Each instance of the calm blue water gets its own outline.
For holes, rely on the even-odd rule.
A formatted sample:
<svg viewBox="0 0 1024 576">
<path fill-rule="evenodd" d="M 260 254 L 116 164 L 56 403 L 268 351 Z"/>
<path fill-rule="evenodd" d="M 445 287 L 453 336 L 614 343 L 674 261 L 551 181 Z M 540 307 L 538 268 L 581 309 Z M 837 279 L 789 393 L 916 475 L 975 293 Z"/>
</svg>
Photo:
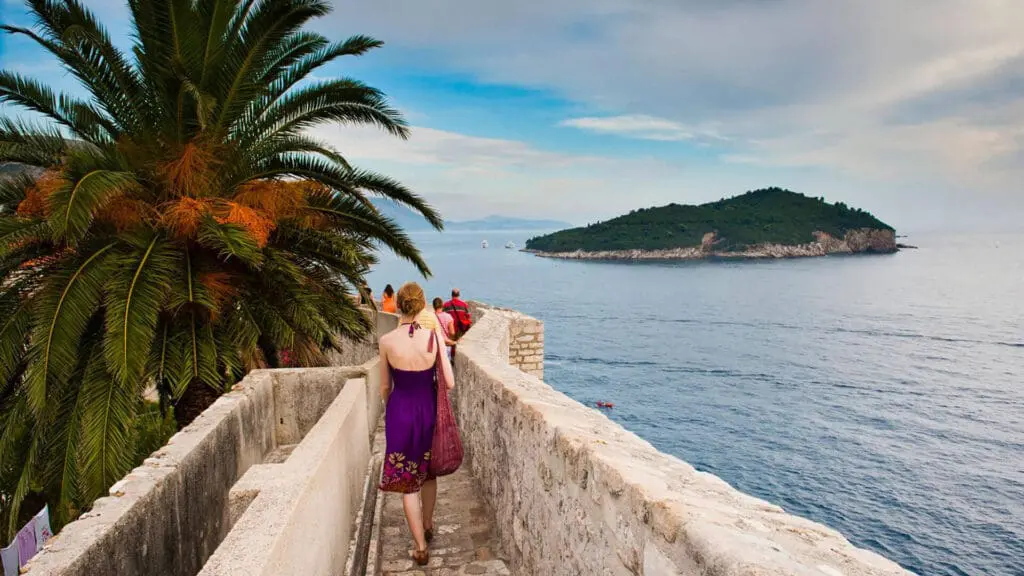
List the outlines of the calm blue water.
<svg viewBox="0 0 1024 576">
<path fill-rule="evenodd" d="M 1024 237 L 913 237 L 923 248 L 891 256 L 847 257 L 770 262 L 642 264 L 552 261 L 500 248 L 510 238 L 522 246 L 525 233 L 450 233 L 416 236 L 436 276 L 424 283 L 430 296 L 445 295 L 456 284 L 465 297 L 516 308 L 546 321 L 546 381 L 586 405 L 602 399 L 617 404 L 610 416 L 658 447 L 724 479 L 738 488 L 840 530 L 856 544 L 875 550 L 920 575 L 1024 575 Z M 370 277 L 374 291 L 415 277 L 411 268 L 387 256 Z M 489 250 L 479 248 L 483 237 L 491 241 Z"/>
</svg>

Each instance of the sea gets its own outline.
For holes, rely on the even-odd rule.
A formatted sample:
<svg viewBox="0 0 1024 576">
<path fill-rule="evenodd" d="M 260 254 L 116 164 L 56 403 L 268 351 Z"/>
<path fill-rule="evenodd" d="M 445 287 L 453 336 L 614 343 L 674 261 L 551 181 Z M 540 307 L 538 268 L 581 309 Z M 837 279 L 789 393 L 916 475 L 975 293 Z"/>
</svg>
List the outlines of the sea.
<svg viewBox="0 0 1024 576">
<path fill-rule="evenodd" d="M 412 233 L 433 272 L 425 281 L 406 263 L 386 252 L 368 278 L 376 295 L 387 285 L 419 280 L 431 298 L 460 287 L 463 297 L 517 309 L 545 321 L 545 381 L 581 403 L 613 402 L 608 416 L 662 450 L 720 477 L 735 487 L 838 530 L 857 545 L 875 551 L 924 576 L 1024 576 L 1024 235 L 919 235 L 904 240 L 919 247 L 891 255 L 847 256 L 771 261 L 713 262 L 612 262 L 551 260 L 503 247 L 510 241 L 520 247 L 533 232 Z"/>
</svg>

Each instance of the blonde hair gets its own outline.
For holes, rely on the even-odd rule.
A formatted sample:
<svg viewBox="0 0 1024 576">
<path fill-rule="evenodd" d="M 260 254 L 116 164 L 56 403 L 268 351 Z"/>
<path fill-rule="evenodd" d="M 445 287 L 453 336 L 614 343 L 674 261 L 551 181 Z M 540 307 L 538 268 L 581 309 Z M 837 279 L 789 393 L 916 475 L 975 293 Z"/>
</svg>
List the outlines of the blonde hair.
<svg viewBox="0 0 1024 576">
<path fill-rule="evenodd" d="M 406 282 L 399 290 L 396 297 L 398 310 L 405 316 L 413 317 L 420 313 L 426 305 L 424 293 L 421 287 L 416 282 Z"/>
</svg>

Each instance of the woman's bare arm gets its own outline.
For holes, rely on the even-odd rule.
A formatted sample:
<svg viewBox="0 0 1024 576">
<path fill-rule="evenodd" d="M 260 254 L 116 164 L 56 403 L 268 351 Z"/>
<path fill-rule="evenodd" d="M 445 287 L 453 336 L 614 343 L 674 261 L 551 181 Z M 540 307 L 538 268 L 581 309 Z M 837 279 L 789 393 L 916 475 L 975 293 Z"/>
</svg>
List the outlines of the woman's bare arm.
<svg viewBox="0 0 1024 576">
<path fill-rule="evenodd" d="M 379 345 L 380 384 L 381 397 L 385 406 L 386 406 L 391 389 L 391 376 L 386 349 L 382 341 Z"/>
</svg>

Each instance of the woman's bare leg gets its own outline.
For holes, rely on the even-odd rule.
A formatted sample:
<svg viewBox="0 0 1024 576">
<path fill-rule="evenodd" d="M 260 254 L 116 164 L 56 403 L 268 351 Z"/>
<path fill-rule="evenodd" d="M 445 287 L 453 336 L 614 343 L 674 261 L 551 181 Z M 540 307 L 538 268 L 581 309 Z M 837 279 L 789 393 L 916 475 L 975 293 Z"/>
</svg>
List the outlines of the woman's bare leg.
<svg viewBox="0 0 1024 576">
<path fill-rule="evenodd" d="M 427 546 L 425 539 L 423 521 L 422 509 L 420 501 L 420 494 L 416 493 L 403 494 L 403 506 L 407 521 L 415 542 L 417 550 L 425 550 Z"/>
<path fill-rule="evenodd" d="M 425 529 L 433 529 L 433 516 L 436 502 L 437 486 L 437 479 L 430 479 L 423 484 L 421 491 L 423 525 Z"/>
</svg>

